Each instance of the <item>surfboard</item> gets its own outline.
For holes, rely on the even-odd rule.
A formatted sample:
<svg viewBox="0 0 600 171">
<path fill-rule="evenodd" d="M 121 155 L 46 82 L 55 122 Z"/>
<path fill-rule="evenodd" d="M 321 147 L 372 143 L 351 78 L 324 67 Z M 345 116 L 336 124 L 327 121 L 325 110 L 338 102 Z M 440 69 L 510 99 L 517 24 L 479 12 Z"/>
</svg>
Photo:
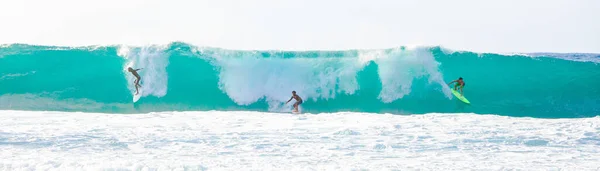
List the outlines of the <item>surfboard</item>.
<svg viewBox="0 0 600 171">
<path fill-rule="evenodd" d="M 302 112 L 302 107 L 299 106 L 298 111 L 294 111 L 293 106 L 292 109 L 291 113 L 294 114 L 301 114 Z"/>
<path fill-rule="evenodd" d="M 450 90 L 452 90 L 452 94 L 456 97 L 461 101 L 467 104 L 471 104 L 470 103 L 465 97 L 460 94 L 461 93 L 453 89 Z"/>
<path fill-rule="evenodd" d="M 140 87 L 139 92 L 136 96 L 135 92 L 133 92 L 134 97 L 133 95 L 133 101 L 134 103 L 138 101 L 142 95 L 142 90 Z"/>
</svg>

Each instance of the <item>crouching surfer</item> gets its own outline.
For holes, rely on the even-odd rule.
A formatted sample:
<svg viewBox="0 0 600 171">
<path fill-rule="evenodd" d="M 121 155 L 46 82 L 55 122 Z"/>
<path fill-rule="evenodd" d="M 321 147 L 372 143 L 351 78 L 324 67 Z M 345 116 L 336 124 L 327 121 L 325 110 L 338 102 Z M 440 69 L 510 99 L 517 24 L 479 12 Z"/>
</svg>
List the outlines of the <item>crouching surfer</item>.
<svg viewBox="0 0 600 171">
<path fill-rule="evenodd" d="M 457 90 L 457 92 L 459 88 L 460 90 L 461 95 L 464 95 L 463 90 L 464 85 L 465 87 L 465 83 L 462 77 L 457 78 L 459 79 L 453 81 L 448 84 L 448 85 L 452 85 L 452 83 L 457 83 L 455 84 L 454 85 L 454 90 Z"/>
<path fill-rule="evenodd" d="M 286 103 L 286 104 L 292 100 L 293 99 L 297 100 L 296 101 L 294 104 L 294 111 L 292 112 L 298 112 L 298 106 L 303 103 L 302 97 L 301 99 L 300 96 L 297 95 L 295 91 L 292 91 L 292 96 Z"/>
</svg>

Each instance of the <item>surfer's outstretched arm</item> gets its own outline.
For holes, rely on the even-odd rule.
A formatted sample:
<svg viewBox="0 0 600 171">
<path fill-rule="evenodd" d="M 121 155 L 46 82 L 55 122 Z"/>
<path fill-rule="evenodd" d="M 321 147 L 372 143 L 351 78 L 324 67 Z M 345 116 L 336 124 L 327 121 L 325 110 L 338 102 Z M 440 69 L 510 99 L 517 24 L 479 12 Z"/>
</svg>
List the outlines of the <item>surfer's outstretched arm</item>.
<svg viewBox="0 0 600 171">
<path fill-rule="evenodd" d="M 449 85 L 455 82 L 457 82 L 457 80 L 455 80 L 449 83 L 447 84 Z"/>
<path fill-rule="evenodd" d="M 144 68 L 138 68 L 140 69 L 135 69 L 135 71 L 138 71 Z"/>
<path fill-rule="evenodd" d="M 292 96 L 286 103 L 286 104 L 290 102 L 293 98 Z"/>
</svg>

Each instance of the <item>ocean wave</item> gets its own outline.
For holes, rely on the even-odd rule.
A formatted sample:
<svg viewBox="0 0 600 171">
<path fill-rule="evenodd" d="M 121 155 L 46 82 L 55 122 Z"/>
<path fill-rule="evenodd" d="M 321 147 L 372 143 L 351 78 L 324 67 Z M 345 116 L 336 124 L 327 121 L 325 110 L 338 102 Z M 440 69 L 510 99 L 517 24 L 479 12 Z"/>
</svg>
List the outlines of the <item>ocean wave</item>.
<svg viewBox="0 0 600 171">
<path fill-rule="evenodd" d="M 346 111 L 405 114 L 414 114 L 436 112 L 447 113 L 460 112 L 493 113 L 512 116 L 557 117 L 588 117 L 600 114 L 600 67 L 592 60 L 598 56 L 576 54 L 550 55 L 546 54 L 510 55 L 456 51 L 440 47 L 401 47 L 385 49 L 330 51 L 267 51 L 235 50 L 207 47 L 200 47 L 180 42 L 165 45 L 156 45 L 139 47 L 118 45 L 111 46 L 63 47 L 37 46 L 18 44 L 0 47 L 0 99 L 4 99 L 0 109 L 33 110 L 46 110 L 42 106 L 48 106 L 47 110 L 123 113 L 193 110 L 247 110 L 281 112 L 291 112 L 291 104 L 284 104 L 291 96 L 291 91 L 296 91 L 305 101 L 301 107 L 303 111 L 313 113 Z M 466 80 L 465 95 L 473 104 L 467 105 L 453 98 L 447 83 L 461 76 Z M 126 67 L 145 68 L 140 71 L 143 97 L 135 103 L 131 102 L 134 91 L 132 75 L 126 71 Z M 84 107 L 70 104 L 88 104 L 97 106 Z"/>
</svg>

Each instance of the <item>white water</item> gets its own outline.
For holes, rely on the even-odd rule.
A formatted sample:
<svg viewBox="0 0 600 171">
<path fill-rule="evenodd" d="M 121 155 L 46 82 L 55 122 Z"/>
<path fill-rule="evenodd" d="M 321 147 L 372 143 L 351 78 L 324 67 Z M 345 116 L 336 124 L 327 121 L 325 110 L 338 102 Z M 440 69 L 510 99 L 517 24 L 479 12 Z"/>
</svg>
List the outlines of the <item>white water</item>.
<svg viewBox="0 0 600 171">
<path fill-rule="evenodd" d="M 382 87 L 379 98 L 383 103 L 390 103 L 409 94 L 414 80 L 421 78 L 427 78 L 430 84 L 432 85 L 448 98 L 452 97 L 451 93 L 438 68 L 440 64 L 434 58 L 428 48 L 418 47 L 406 48 L 394 48 L 390 53 L 386 50 L 364 50 L 356 54 L 351 53 L 345 54 L 341 57 L 330 57 L 312 58 L 308 57 L 284 58 L 278 54 L 270 54 L 270 58 L 264 58 L 260 53 L 228 51 L 200 47 L 193 50 L 197 55 L 204 57 L 219 69 L 219 88 L 235 102 L 240 105 L 248 105 L 265 98 L 269 103 L 269 111 L 280 112 L 284 111 L 282 104 L 291 98 L 291 92 L 295 91 L 305 99 L 322 100 L 332 99 L 341 94 L 352 95 L 360 89 L 357 79 L 358 74 L 371 62 L 377 63 L 378 69 L 378 74 Z"/>
<path fill-rule="evenodd" d="M 248 112 L 175 112 L 127 115 L 123 114 L 108 114 L 14 111 L 0 111 L 0 170 L 183 170 L 353 170 L 357 169 L 376 170 L 468 170 L 472 169 L 497 170 L 521 169 L 528 170 L 596 170 L 600 168 L 600 117 L 580 119 L 542 119 L 505 117 L 490 115 L 460 114 L 434 114 L 405 116 L 382 114 L 342 113 L 328 114 L 306 114 L 300 115 Z"/>
<path fill-rule="evenodd" d="M 396 48 L 390 53 L 375 58 L 378 65 L 378 72 L 382 85 L 382 89 L 379 95 L 379 99 L 383 102 L 390 103 L 407 95 L 410 94 L 413 80 L 423 77 L 427 77 L 430 84 L 433 83 L 440 86 L 445 96 L 448 98 L 452 97 L 450 90 L 445 82 L 441 73 L 437 67 L 441 64 L 436 61 L 430 51 L 425 48 L 417 48 L 407 51 Z"/>
<path fill-rule="evenodd" d="M 223 57 L 219 55 L 214 55 L 215 65 L 220 68 L 219 75 L 219 88 L 238 104 L 243 105 L 247 105 L 255 102 L 263 98 L 270 102 L 270 111 L 279 111 L 281 103 L 289 100 L 292 91 L 297 91 L 304 99 L 333 99 L 339 94 L 354 94 L 359 87 L 356 77 L 357 74 L 364 66 L 358 63 L 357 58 L 295 58 L 291 59 L 277 58 L 264 58 L 253 56 L 236 55 L 233 57 Z"/>
<path fill-rule="evenodd" d="M 142 70 L 137 71 L 141 78 L 140 85 L 140 91 L 142 98 L 150 95 L 158 97 L 162 97 L 167 94 L 168 76 L 166 69 L 169 63 L 168 57 L 170 57 L 163 52 L 166 46 L 146 46 L 139 48 L 131 48 L 127 46 L 121 46 L 117 54 L 127 59 L 128 61 L 123 70 L 125 77 L 128 81 L 128 87 L 134 95 L 136 91 L 134 84 L 135 77 L 128 70 L 129 67 Z"/>
</svg>

